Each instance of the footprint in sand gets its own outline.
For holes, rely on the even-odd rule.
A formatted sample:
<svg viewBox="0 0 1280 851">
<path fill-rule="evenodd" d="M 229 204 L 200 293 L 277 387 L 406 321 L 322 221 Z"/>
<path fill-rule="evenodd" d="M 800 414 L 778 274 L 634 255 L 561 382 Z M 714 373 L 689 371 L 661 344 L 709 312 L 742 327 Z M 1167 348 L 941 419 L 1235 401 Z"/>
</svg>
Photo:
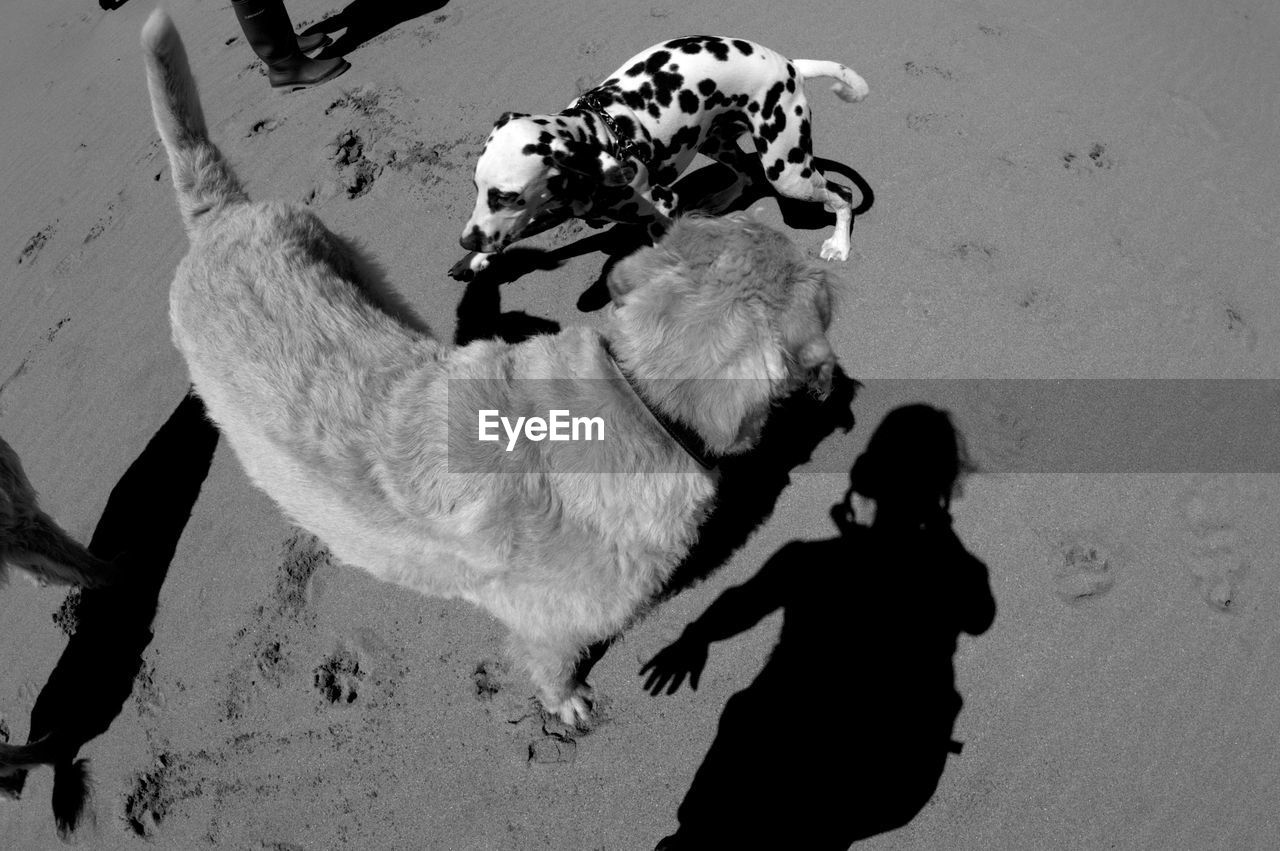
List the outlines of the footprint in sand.
<svg viewBox="0 0 1280 851">
<path fill-rule="evenodd" d="M 1055 594 L 1068 603 L 1077 603 L 1102 596 L 1112 589 L 1115 581 L 1116 559 L 1111 549 L 1099 541 L 1095 535 L 1084 531 L 1067 534 L 1059 539 L 1050 558 L 1054 580 Z"/>
<path fill-rule="evenodd" d="M 1252 352 L 1256 347 L 1257 341 L 1257 333 L 1240 308 L 1228 302 L 1223 309 L 1223 321 L 1227 332 L 1240 342 L 1243 348 Z"/>
<path fill-rule="evenodd" d="M 1201 483 L 1178 496 L 1176 503 L 1184 533 L 1185 562 L 1197 585 L 1202 599 L 1212 608 L 1221 612 L 1239 611 L 1239 586 L 1251 568 L 1251 546 L 1238 524 L 1240 512 L 1239 495 L 1226 479 Z"/>
<path fill-rule="evenodd" d="M 269 118 L 265 118 L 253 122 L 249 127 L 245 137 L 252 137 L 267 134 L 274 130 L 283 123 L 283 119 Z"/>
<path fill-rule="evenodd" d="M 35 233 L 26 243 L 20 252 L 16 261 L 18 265 L 32 265 L 42 250 L 56 232 L 57 221 L 45 226 Z"/>
<path fill-rule="evenodd" d="M 341 647 L 332 653 L 318 666 L 314 670 L 314 685 L 316 689 L 330 705 L 344 705 L 354 703 L 358 696 L 366 674 L 355 654 Z"/>
<path fill-rule="evenodd" d="M 382 172 L 383 166 L 368 159 L 365 155 L 365 140 L 354 130 L 347 130 L 340 134 L 329 147 L 328 154 L 338 171 L 338 183 L 348 199 L 358 198 L 368 193 L 373 187 L 374 182 Z"/>
<path fill-rule="evenodd" d="M 485 659 L 477 664 L 472 675 L 476 699 L 482 701 L 490 701 L 502 689 L 504 676 L 509 673 L 509 665 L 501 660 Z"/>
<path fill-rule="evenodd" d="M 1104 144 L 1095 142 L 1088 150 L 1085 155 L 1080 155 L 1073 151 L 1068 151 L 1063 154 L 1061 160 L 1064 168 L 1076 173 L 1091 174 L 1097 171 L 1110 171 L 1115 165 L 1115 159 L 1107 150 Z"/>
</svg>

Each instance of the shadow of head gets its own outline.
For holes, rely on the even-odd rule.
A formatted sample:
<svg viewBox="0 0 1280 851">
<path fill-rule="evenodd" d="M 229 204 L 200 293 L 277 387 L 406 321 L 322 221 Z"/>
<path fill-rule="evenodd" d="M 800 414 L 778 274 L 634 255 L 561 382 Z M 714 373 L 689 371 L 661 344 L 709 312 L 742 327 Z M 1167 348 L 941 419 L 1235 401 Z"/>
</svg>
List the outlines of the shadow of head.
<svg viewBox="0 0 1280 851">
<path fill-rule="evenodd" d="M 964 441 L 947 412 L 924 404 L 912 404 L 892 410 L 874 431 L 864 452 L 856 459 L 850 474 L 850 484 L 842 502 L 832 508 L 832 517 L 843 530 L 856 519 L 855 499 L 871 524 L 904 522 L 918 526 L 946 516 L 953 498 L 961 494 L 963 475 L 974 471 Z"/>
<path fill-rule="evenodd" d="M 499 283 L 486 276 L 471 281 L 467 286 L 457 308 L 454 341 L 456 345 L 463 346 L 478 340 L 498 339 L 512 344 L 521 342 L 535 336 L 558 333 L 561 327 L 556 321 L 519 311 L 503 312 L 501 308 L 501 292 Z"/>
</svg>

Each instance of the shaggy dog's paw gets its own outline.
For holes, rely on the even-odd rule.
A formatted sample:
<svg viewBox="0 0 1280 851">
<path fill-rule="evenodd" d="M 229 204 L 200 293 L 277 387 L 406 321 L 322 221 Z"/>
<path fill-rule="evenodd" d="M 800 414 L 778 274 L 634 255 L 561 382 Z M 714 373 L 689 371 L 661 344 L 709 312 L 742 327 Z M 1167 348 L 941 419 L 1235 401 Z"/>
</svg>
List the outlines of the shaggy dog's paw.
<svg viewBox="0 0 1280 851">
<path fill-rule="evenodd" d="M 582 684 L 575 687 L 571 695 L 555 705 L 547 701 L 547 710 L 552 714 L 557 715 L 564 724 L 582 729 L 588 729 L 590 725 L 592 690 L 589 686 Z"/>
<path fill-rule="evenodd" d="M 824 241 L 820 253 L 821 259 L 829 261 L 834 260 L 847 261 L 850 249 L 850 246 L 847 240 L 841 240 L 836 235 Z"/>
</svg>

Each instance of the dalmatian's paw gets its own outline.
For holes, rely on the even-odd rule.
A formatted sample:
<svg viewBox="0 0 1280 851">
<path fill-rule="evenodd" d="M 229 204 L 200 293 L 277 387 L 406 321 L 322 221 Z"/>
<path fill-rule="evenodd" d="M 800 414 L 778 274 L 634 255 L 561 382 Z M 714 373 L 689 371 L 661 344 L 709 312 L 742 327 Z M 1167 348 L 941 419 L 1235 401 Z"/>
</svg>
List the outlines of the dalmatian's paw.
<svg viewBox="0 0 1280 851">
<path fill-rule="evenodd" d="M 832 236 L 823 243 L 820 253 L 820 257 L 824 260 L 830 261 L 834 260 L 847 261 L 850 250 L 850 245 L 848 239 L 841 239 L 837 236 Z"/>
<path fill-rule="evenodd" d="M 475 275 L 489 266 L 489 259 L 491 255 L 478 252 L 470 252 L 451 267 L 448 273 L 450 277 L 463 282 L 471 282 Z"/>
</svg>

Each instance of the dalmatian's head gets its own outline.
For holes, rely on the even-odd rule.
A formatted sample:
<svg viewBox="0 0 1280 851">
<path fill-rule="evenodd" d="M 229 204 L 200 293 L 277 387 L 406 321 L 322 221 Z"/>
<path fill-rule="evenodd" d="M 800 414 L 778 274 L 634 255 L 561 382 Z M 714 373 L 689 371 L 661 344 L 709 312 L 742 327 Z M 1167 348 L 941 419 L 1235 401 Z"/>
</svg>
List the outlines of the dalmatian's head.
<svg viewBox="0 0 1280 851">
<path fill-rule="evenodd" d="M 573 131 L 558 116 L 534 116 L 506 112 L 496 123 L 481 153 L 475 169 L 476 205 L 459 238 L 463 249 L 496 254 L 521 237 L 534 223 L 566 213 L 579 217 L 587 211 L 602 188 L 626 186 L 634 176 L 634 170 L 628 170 L 591 139 Z"/>
</svg>

